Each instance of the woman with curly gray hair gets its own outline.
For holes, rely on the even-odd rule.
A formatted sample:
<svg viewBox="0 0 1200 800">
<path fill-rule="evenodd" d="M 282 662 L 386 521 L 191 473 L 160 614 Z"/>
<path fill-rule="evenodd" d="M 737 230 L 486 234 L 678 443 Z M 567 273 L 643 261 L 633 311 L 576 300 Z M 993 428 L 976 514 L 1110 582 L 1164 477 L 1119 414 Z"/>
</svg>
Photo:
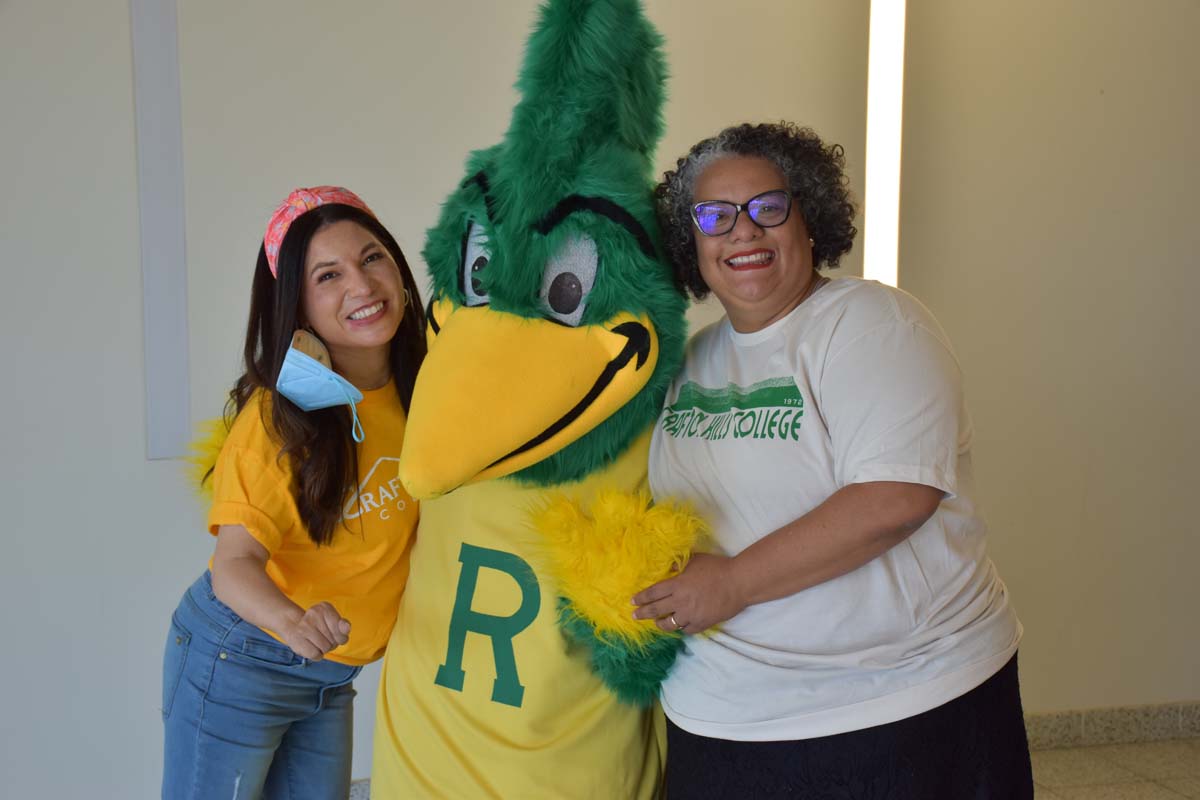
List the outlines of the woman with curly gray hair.
<svg viewBox="0 0 1200 800">
<path fill-rule="evenodd" d="M 1032 798 L 1032 780 L 1017 679 L 1016 652 L 1022 630 L 1004 586 L 985 550 L 985 526 L 975 510 L 970 427 L 958 364 L 941 326 L 916 299 L 897 289 L 853 277 L 822 277 L 816 267 L 837 265 L 856 235 L 842 149 L 802 127 L 781 123 L 735 126 L 697 144 L 656 189 L 664 238 L 679 284 L 698 298 L 715 293 L 727 316 L 694 337 L 652 436 L 649 479 L 655 497 L 689 500 L 712 526 L 712 552 L 696 554 L 678 574 L 635 595 L 636 616 L 689 636 L 661 694 L 668 721 L 667 791 L 670 797 Z"/>
</svg>

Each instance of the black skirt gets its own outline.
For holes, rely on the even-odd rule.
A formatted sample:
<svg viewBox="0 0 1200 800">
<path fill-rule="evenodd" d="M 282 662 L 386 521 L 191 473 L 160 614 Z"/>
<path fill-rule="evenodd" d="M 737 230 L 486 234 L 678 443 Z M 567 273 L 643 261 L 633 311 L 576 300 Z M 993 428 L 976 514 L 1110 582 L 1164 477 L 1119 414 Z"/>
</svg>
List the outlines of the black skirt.
<svg viewBox="0 0 1200 800">
<path fill-rule="evenodd" d="M 972 691 L 939 707 L 907 719 L 870 728 L 818 738 L 790 741 L 749 742 L 714 739 L 689 733 L 668 721 L 667 800 L 810 798 L 816 800 L 1028 800 L 1033 799 L 1033 781 L 1017 676 L 1016 655 L 997 673 Z"/>
</svg>

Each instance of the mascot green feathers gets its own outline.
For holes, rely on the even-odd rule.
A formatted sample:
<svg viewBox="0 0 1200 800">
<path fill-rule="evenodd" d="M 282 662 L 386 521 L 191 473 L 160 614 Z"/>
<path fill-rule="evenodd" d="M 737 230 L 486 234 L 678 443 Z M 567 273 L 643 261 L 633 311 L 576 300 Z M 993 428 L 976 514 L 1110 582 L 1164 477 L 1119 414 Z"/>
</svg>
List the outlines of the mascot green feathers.
<svg viewBox="0 0 1200 800">
<path fill-rule="evenodd" d="M 651 703 L 680 640 L 632 617 L 631 595 L 685 562 L 700 524 L 683 509 L 648 505 L 646 463 L 650 431 L 683 355 L 685 302 L 662 259 L 652 200 L 653 152 L 660 135 L 664 74 L 660 39 L 635 0 L 551 0 L 543 6 L 517 85 L 522 96 L 503 141 L 469 156 L 464 177 L 449 197 L 423 251 L 434 282 L 428 326 L 429 351 L 414 391 L 400 467 L 401 480 L 423 506 L 410 579 L 386 656 L 377 716 L 372 790 L 384 797 L 655 797 L 662 763 L 661 717 Z"/>
</svg>

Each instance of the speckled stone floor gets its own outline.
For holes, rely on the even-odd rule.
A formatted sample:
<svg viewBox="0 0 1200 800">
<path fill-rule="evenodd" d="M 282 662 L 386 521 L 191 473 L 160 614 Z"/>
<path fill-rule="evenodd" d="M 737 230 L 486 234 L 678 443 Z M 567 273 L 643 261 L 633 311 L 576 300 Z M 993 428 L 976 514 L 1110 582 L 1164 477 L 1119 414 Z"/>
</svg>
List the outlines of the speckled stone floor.
<svg viewBox="0 0 1200 800">
<path fill-rule="evenodd" d="M 1200 799 L 1200 737 L 1147 743 L 1037 750 L 1032 755 L 1036 800 L 1178 800 L 1182 798 Z M 369 781 L 353 784 L 350 800 L 369 800 Z"/>
<path fill-rule="evenodd" d="M 1032 758 L 1037 800 L 1178 800 L 1182 798 L 1200 798 L 1200 737 L 1147 743 L 1110 745 L 1033 751 Z"/>
</svg>

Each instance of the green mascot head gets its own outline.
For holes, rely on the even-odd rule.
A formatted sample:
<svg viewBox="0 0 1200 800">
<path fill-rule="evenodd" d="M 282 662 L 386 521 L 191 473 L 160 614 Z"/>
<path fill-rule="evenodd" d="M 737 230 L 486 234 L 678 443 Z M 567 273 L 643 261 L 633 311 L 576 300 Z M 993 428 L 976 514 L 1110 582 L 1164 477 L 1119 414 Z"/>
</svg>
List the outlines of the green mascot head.
<svg viewBox="0 0 1200 800">
<path fill-rule="evenodd" d="M 432 498 L 469 483 L 508 476 L 533 485 L 550 486 L 576 480 L 610 463 L 653 423 L 683 354 L 685 302 L 663 260 L 652 203 L 653 153 L 661 133 L 664 74 L 660 37 L 642 15 L 637 0 L 555 0 L 543 6 L 517 85 L 522 97 L 501 143 L 470 154 L 463 180 L 446 201 L 423 251 L 434 282 L 428 316 L 428 352 L 414 392 L 400 469 L 403 482 L 414 497 Z"/>
</svg>

